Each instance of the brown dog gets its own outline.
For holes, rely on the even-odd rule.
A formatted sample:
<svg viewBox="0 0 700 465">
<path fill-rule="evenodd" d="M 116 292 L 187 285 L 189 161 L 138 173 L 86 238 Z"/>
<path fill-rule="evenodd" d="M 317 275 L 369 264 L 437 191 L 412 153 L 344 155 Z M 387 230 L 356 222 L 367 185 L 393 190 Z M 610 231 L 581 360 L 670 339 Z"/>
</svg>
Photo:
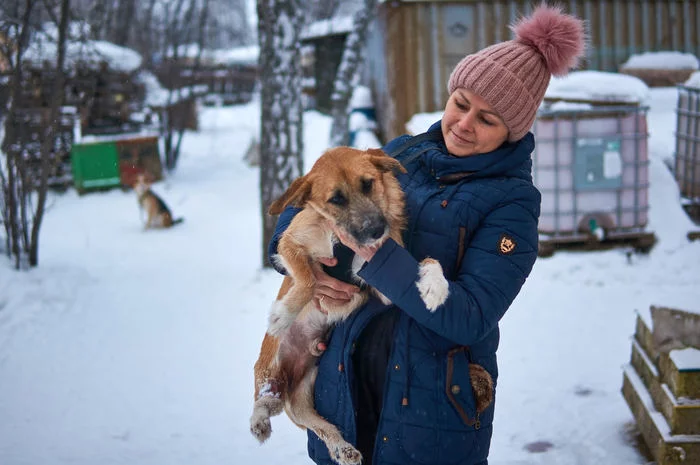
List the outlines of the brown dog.
<svg viewBox="0 0 700 465">
<path fill-rule="evenodd" d="M 363 151 L 346 147 L 339 147 L 328 151 L 318 159 L 308 174 L 294 181 L 289 188 L 269 209 L 270 214 L 280 214 L 287 205 L 305 207 L 294 218 L 280 240 L 276 259 L 287 271 L 271 313 L 269 328 L 263 340 L 259 357 L 255 365 L 255 402 L 251 423 L 251 432 L 262 443 L 271 435 L 270 417 L 285 410 L 290 419 L 300 427 L 310 429 L 325 442 L 334 460 L 343 465 L 355 465 L 362 461 L 361 453 L 345 441 L 337 428 L 318 415 L 313 406 L 313 388 L 317 372 L 314 360 L 318 356 L 317 343 L 324 339 L 333 324 L 346 318 L 367 300 L 369 291 L 359 291 L 348 304 L 335 307 L 321 302 L 325 314 L 317 310 L 311 300 L 315 281 L 311 265 L 322 257 L 333 257 L 333 245 L 338 241 L 330 225 L 349 235 L 357 244 L 369 247 L 380 244 L 389 237 L 402 244 L 401 233 L 405 225 L 403 192 L 392 171 L 405 171 L 399 162 L 377 149 Z M 427 308 L 432 312 L 447 299 L 449 285 L 438 262 L 429 258 L 421 262 L 420 275 L 417 285 Z M 356 274 L 364 262 L 356 255 L 352 265 L 353 275 L 360 284 L 361 280 Z M 482 389 L 484 373 L 492 387 L 489 374 L 476 364 L 479 369 L 477 383 Z M 375 290 L 370 290 L 386 303 L 390 302 Z"/>
<path fill-rule="evenodd" d="M 151 190 L 151 183 L 145 174 L 141 173 L 136 178 L 133 188 L 137 195 L 139 205 L 146 214 L 146 221 L 144 225 L 144 229 L 155 228 L 168 228 L 183 221 L 183 218 L 173 219 L 171 212 L 163 200 Z"/>
</svg>

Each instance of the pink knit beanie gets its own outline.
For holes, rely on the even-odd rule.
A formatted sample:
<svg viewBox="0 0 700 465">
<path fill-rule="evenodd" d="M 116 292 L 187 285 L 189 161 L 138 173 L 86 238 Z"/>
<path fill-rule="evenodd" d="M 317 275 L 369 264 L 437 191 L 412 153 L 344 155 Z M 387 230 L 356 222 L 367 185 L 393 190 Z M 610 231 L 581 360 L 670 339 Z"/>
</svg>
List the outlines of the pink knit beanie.
<svg viewBox="0 0 700 465">
<path fill-rule="evenodd" d="M 510 28 L 515 34 L 515 39 L 490 46 L 461 60 L 451 74 L 448 86 L 450 95 L 458 88 L 468 89 L 486 100 L 502 118 L 509 130 L 509 141 L 514 142 L 525 136 L 532 126 L 550 80 L 551 75 L 560 76 L 566 75 L 569 69 L 576 66 L 586 47 L 586 35 L 583 21 L 573 16 L 564 14 L 560 8 L 543 5 L 537 7 L 529 17 L 522 18 Z"/>
</svg>

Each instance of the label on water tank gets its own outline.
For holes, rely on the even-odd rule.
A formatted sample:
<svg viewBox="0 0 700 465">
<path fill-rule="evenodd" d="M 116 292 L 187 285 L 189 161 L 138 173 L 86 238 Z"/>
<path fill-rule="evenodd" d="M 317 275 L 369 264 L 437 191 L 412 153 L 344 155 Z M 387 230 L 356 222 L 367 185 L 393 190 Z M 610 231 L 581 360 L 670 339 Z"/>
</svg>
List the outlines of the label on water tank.
<svg viewBox="0 0 700 465">
<path fill-rule="evenodd" d="M 607 137 L 605 138 L 582 138 L 576 140 L 574 170 L 574 185 L 576 190 L 616 189 L 622 186 L 622 180 L 623 162 L 620 150 L 621 144 L 621 138 Z"/>
</svg>

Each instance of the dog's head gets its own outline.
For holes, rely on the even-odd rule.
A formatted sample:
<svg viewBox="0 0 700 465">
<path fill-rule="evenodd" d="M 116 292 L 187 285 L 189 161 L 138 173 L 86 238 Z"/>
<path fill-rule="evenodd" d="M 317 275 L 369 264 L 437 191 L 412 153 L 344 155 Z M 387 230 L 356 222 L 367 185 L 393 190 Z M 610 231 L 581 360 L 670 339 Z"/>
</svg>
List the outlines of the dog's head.
<svg viewBox="0 0 700 465">
<path fill-rule="evenodd" d="M 369 246 L 383 239 L 389 232 L 389 213 L 392 209 L 390 203 L 402 200 L 399 184 L 392 175 L 394 171 L 406 172 L 402 165 L 379 149 L 360 150 L 347 147 L 339 147 L 329 150 L 320 157 L 306 175 L 295 180 L 284 194 L 270 206 L 269 214 L 279 214 L 286 206 L 310 207 L 351 236 L 358 244 Z"/>
<path fill-rule="evenodd" d="M 132 186 L 134 190 L 139 196 L 144 194 L 150 187 L 152 183 L 151 177 L 144 173 L 139 173 L 135 178 L 134 182 Z"/>
</svg>

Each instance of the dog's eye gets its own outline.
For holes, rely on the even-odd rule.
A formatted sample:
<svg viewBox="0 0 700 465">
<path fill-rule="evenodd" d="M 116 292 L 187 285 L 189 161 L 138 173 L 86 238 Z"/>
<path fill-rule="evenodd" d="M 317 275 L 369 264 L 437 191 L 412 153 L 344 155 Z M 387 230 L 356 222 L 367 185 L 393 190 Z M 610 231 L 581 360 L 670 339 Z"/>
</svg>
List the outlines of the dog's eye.
<svg viewBox="0 0 700 465">
<path fill-rule="evenodd" d="M 336 191 L 332 197 L 328 200 L 328 202 L 339 206 L 345 206 L 347 203 L 347 199 L 341 192 L 337 191 Z"/>
<path fill-rule="evenodd" d="M 363 194 L 370 194 L 372 190 L 374 180 L 371 178 L 367 179 L 362 179 L 361 182 L 361 187 Z"/>
</svg>

